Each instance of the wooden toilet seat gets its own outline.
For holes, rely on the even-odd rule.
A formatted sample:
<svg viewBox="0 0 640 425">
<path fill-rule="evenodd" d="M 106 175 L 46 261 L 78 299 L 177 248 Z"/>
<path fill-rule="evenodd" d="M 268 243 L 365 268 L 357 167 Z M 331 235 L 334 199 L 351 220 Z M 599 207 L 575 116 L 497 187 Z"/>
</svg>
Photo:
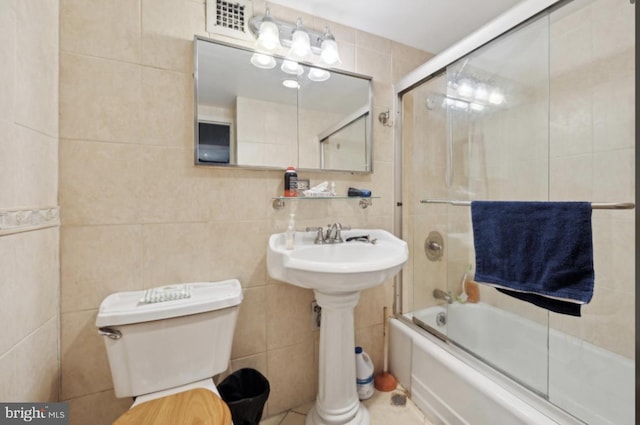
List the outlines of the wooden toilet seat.
<svg viewBox="0 0 640 425">
<path fill-rule="evenodd" d="M 231 425 L 231 413 L 225 402 L 213 392 L 203 388 L 197 388 L 191 390 L 152 400 L 143 403 L 130 409 L 114 422 L 113 425 Z"/>
</svg>

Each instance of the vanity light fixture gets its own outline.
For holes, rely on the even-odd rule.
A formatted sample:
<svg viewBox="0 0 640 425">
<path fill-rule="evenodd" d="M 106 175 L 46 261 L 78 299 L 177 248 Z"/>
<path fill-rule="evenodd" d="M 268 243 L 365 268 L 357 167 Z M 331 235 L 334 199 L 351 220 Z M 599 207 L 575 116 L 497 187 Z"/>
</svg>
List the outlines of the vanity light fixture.
<svg viewBox="0 0 640 425">
<path fill-rule="evenodd" d="M 299 61 L 307 61 L 331 67 L 341 64 L 338 47 L 335 38 L 327 26 L 322 33 L 304 27 L 300 18 L 294 23 L 279 20 L 271 16 L 268 8 L 264 15 L 256 15 L 251 18 L 248 27 L 257 39 L 257 46 L 260 50 L 280 53 L 291 59 Z M 278 43 L 273 42 L 274 34 L 277 34 Z M 283 50 L 283 46 L 290 50 L 282 52 L 277 52 Z M 275 25 L 277 32 L 273 30 Z"/>
<path fill-rule="evenodd" d="M 463 77 L 462 79 L 449 81 L 447 84 L 447 93 L 442 107 L 452 107 L 456 109 L 480 111 L 484 110 L 486 106 L 500 106 L 506 102 L 506 98 L 502 88 L 472 77 Z"/>
</svg>

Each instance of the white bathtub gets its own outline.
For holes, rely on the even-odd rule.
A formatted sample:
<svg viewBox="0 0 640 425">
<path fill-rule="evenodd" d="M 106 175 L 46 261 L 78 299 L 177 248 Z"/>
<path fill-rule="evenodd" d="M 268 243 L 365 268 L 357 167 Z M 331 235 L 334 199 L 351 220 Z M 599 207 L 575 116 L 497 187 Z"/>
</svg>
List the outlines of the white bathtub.
<svg viewBox="0 0 640 425">
<path fill-rule="evenodd" d="M 392 319 L 390 329 L 390 370 L 411 393 L 413 399 L 436 424 L 503 425 L 529 424 L 534 425 L 556 424 L 631 425 L 635 423 L 635 362 L 554 330 L 550 331 L 548 337 L 549 353 L 547 357 L 547 327 L 498 309 L 483 303 L 462 305 L 455 303 L 448 307 L 457 310 L 447 317 L 447 325 L 437 325 L 436 318 L 439 313 L 446 315 L 445 307 L 433 307 L 414 313 L 423 322 L 458 341 L 464 341 L 465 348 L 499 366 L 506 373 L 525 381 L 529 387 L 543 394 L 548 392 L 552 404 L 497 372 L 453 344 L 445 342 L 405 321 Z"/>
</svg>

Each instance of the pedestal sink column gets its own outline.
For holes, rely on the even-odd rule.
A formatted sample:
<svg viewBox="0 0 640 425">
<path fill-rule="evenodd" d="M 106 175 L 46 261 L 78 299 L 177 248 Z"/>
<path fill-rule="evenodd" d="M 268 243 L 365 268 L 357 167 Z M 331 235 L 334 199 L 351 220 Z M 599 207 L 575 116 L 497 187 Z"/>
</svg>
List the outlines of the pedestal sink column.
<svg viewBox="0 0 640 425">
<path fill-rule="evenodd" d="M 368 410 L 359 402 L 356 386 L 354 320 L 353 310 L 359 299 L 360 291 L 335 294 L 325 293 L 318 290 L 314 290 L 317 303 L 322 307 L 319 353 L 319 389 L 315 405 L 306 417 L 305 425 L 369 425 L 370 421 Z"/>
</svg>

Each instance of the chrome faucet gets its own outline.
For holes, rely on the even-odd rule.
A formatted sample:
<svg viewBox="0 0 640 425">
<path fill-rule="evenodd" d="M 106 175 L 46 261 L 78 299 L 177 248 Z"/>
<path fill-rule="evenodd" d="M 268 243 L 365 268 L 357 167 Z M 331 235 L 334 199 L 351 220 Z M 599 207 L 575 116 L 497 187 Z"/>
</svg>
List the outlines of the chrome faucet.
<svg viewBox="0 0 640 425">
<path fill-rule="evenodd" d="M 328 225 L 328 229 L 326 234 L 325 241 L 328 243 L 342 243 L 345 241 L 342 239 L 341 232 L 343 227 L 341 223 L 336 222 L 331 225 Z"/>
<path fill-rule="evenodd" d="M 325 232 L 324 227 L 308 227 L 304 230 L 309 231 L 316 231 L 317 233 L 313 244 L 328 244 L 343 243 L 344 241 L 341 234 L 341 230 L 350 230 L 350 226 L 345 226 L 337 222 L 333 224 L 328 224 Z"/>
<path fill-rule="evenodd" d="M 433 293 L 433 297 L 436 299 L 440 299 L 444 300 L 448 303 L 450 304 L 454 301 L 452 297 L 449 293 L 444 291 L 440 289 L 434 289 Z"/>
</svg>

